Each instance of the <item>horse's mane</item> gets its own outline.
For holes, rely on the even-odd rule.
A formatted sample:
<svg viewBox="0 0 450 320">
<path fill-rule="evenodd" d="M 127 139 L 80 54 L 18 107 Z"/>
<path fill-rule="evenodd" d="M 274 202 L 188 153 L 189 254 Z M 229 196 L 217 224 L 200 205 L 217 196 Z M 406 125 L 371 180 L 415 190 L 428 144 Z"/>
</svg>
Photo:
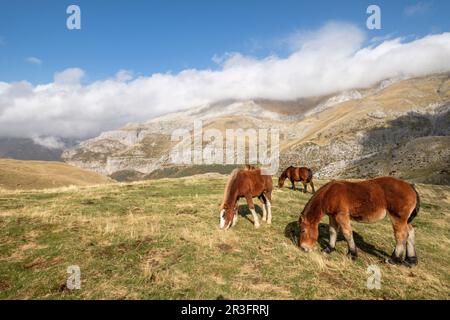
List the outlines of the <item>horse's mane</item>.
<svg viewBox="0 0 450 320">
<path fill-rule="evenodd" d="M 223 205 L 225 204 L 229 195 L 231 191 L 231 186 L 232 188 L 233 182 L 236 180 L 237 174 L 242 170 L 238 169 L 234 169 L 231 173 L 226 185 L 224 193 L 223 201 Z"/>
<path fill-rule="evenodd" d="M 310 198 L 304 207 L 303 211 L 301 213 L 301 217 L 302 215 L 305 219 L 305 212 L 309 211 L 310 208 L 313 202 L 314 201 L 319 197 L 321 196 L 323 192 L 325 192 L 329 185 L 333 182 L 335 182 L 334 180 L 327 183 L 318 189 L 314 195 Z"/>
</svg>

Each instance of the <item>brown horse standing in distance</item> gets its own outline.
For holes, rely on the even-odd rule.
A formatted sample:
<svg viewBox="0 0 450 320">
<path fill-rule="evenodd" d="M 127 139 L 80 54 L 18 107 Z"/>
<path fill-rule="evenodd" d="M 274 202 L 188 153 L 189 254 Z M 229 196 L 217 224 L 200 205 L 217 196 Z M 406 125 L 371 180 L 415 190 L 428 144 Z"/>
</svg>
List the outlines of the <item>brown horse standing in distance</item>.
<svg viewBox="0 0 450 320">
<path fill-rule="evenodd" d="M 292 188 L 295 192 L 295 181 L 301 181 L 304 187 L 304 193 L 308 192 L 307 191 L 307 184 L 311 185 L 312 190 L 313 194 L 315 192 L 314 185 L 312 180 L 313 176 L 312 170 L 306 167 L 295 167 L 291 166 L 285 169 L 279 178 L 278 183 L 279 188 L 282 188 L 286 179 L 291 180 Z"/>
<path fill-rule="evenodd" d="M 271 208 L 272 178 L 270 175 L 265 175 L 261 174 L 261 169 L 235 169 L 232 173 L 225 188 L 224 197 L 220 213 L 220 229 L 227 229 L 231 226 L 236 224 L 238 217 L 238 202 L 240 198 L 244 197 L 253 216 L 255 228 L 258 228 L 260 225 L 253 201 L 253 197 L 258 197 L 263 204 L 262 208 L 263 210 L 263 221 L 267 221 L 268 224 L 271 224 L 272 216 Z"/>
<path fill-rule="evenodd" d="M 357 256 L 356 248 L 350 223 L 350 219 L 365 223 L 374 223 L 389 215 L 392 223 L 397 246 L 388 262 L 399 265 L 403 260 L 403 256 L 406 246 L 406 256 L 405 263 L 409 265 L 417 264 L 417 257 L 415 247 L 415 233 L 411 222 L 418 213 L 420 205 L 420 198 L 414 186 L 401 180 L 391 177 L 381 177 L 375 179 L 358 182 L 332 181 L 321 187 L 315 195 L 308 201 L 299 218 L 300 229 L 299 246 L 306 252 L 310 252 L 318 238 L 318 226 L 321 219 L 324 215 L 329 215 L 329 221 L 330 239 L 329 246 L 324 252 L 331 253 L 335 247 L 338 229 L 339 226 L 348 244 L 349 254 L 353 259 Z"/>
</svg>

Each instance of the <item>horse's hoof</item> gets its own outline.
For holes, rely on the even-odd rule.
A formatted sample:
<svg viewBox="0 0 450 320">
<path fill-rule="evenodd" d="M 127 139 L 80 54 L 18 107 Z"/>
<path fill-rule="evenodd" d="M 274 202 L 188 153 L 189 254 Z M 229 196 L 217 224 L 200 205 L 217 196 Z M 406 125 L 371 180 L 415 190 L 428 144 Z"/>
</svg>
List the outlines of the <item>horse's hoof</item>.
<svg viewBox="0 0 450 320">
<path fill-rule="evenodd" d="M 260 224 L 258 223 L 259 224 L 254 224 L 255 229 L 256 229 L 260 228 Z"/>
<path fill-rule="evenodd" d="M 328 246 L 322 250 L 324 252 L 328 254 L 332 253 L 334 250 L 335 252 L 335 248 L 330 248 L 332 247 Z"/>
<path fill-rule="evenodd" d="M 414 266 L 418 264 L 418 258 L 416 257 L 406 257 L 404 261 L 404 264 L 409 267 L 410 267 Z"/>
<path fill-rule="evenodd" d="M 400 265 L 402 264 L 402 260 L 396 257 L 391 257 L 387 259 L 386 262 L 392 265 Z"/>
</svg>

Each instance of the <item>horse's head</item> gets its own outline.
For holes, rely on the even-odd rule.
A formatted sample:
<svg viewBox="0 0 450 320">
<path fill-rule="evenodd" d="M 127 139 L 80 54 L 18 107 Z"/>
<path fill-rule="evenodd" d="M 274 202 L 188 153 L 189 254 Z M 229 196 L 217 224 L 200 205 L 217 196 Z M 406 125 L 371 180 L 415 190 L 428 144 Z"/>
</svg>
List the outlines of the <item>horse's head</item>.
<svg viewBox="0 0 450 320">
<path fill-rule="evenodd" d="M 313 226 L 305 219 L 303 215 L 300 215 L 299 222 L 300 231 L 299 242 L 299 246 L 303 251 L 308 252 L 312 251 L 314 245 L 318 238 L 318 228 Z"/>
<path fill-rule="evenodd" d="M 219 223 L 220 228 L 226 230 L 231 226 L 234 219 L 235 215 L 237 215 L 237 207 L 228 206 L 226 203 L 225 205 L 223 205 L 221 210 L 220 213 L 220 225 Z"/>
</svg>

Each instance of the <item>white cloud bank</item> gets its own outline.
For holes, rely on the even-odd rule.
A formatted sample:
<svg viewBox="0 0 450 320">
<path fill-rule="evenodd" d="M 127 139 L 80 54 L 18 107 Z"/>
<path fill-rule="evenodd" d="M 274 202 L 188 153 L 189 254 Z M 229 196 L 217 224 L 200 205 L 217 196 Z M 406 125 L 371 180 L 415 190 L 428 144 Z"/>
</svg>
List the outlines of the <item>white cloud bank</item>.
<svg viewBox="0 0 450 320">
<path fill-rule="evenodd" d="M 387 78 L 401 76 L 410 77 L 450 71 L 450 33 L 431 35 L 405 43 L 401 38 L 391 39 L 365 47 L 365 32 L 353 26 L 347 24 L 331 23 L 316 31 L 296 34 L 288 39 L 294 52 L 285 58 L 270 56 L 264 59 L 257 59 L 236 53 L 225 55 L 223 59 L 217 59 L 220 63 L 218 70 L 185 70 L 177 74 L 156 74 L 146 77 L 135 77 L 128 71 L 119 71 L 115 77 L 85 85 L 81 81 L 85 73 L 79 68 L 68 69 L 56 74 L 52 83 L 34 86 L 27 82 L 8 83 L 0 82 L 0 136 L 31 137 L 59 137 L 83 138 L 95 135 L 103 131 L 119 127 L 128 122 L 145 121 L 159 114 L 225 99 L 247 99 L 256 97 L 270 99 L 289 99 L 326 94 L 358 87 L 367 87 Z M 55 144 L 54 140 L 44 140 L 48 144 Z"/>
</svg>

